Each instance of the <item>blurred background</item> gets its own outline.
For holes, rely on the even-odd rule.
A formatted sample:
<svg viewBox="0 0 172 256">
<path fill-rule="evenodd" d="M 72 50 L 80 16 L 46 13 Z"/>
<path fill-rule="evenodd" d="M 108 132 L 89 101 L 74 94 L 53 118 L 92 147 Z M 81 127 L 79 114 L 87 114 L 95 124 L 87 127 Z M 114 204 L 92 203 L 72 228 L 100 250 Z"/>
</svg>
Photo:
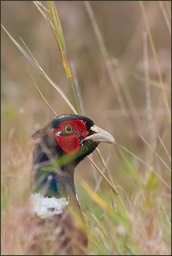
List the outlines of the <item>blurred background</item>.
<svg viewBox="0 0 172 256">
<path fill-rule="evenodd" d="M 88 159 L 77 167 L 76 178 L 79 198 L 88 223 L 92 228 L 92 236 L 96 235 L 98 242 L 92 242 L 90 250 L 92 254 L 124 254 L 136 253 L 170 254 L 170 231 L 169 226 L 171 202 L 170 197 L 170 191 L 171 137 L 170 133 L 171 123 L 170 107 L 171 73 L 171 1 L 148 1 L 144 2 L 130 1 L 93 1 L 89 2 L 77 1 L 55 1 L 63 30 L 66 46 L 68 61 L 73 74 L 83 114 L 93 119 L 96 124 L 112 133 L 116 140 L 116 145 L 100 145 L 100 149 L 108 169 L 109 174 L 118 188 L 124 203 L 126 203 L 127 212 L 125 216 L 116 196 L 110 192 L 109 188 L 90 164 Z M 2 210 L 6 211 L 11 205 L 18 204 L 24 200 L 22 196 L 23 191 L 28 185 L 26 180 L 31 169 L 32 145 L 31 135 L 38 129 L 45 125 L 54 115 L 45 103 L 36 89 L 28 72 L 28 68 L 41 91 L 57 114 L 72 113 L 64 100 L 19 51 L 1 28 L 1 113 L 2 127 L 1 131 L 2 165 Z M 29 1 L 2 1 L 1 6 L 1 20 L 3 25 L 19 44 L 22 38 L 43 69 L 62 90 L 76 108 L 75 99 L 72 88 L 62 65 L 58 48 L 50 28 L 33 3 Z M 82 187 L 79 182 L 80 177 L 86 181 L 106 202 L 112 202 L 119 217 L 114 216 L 110 221 L 106 219 L 106 212 L 98 206 Z M 103 236 L 90 214 L 96 215 L 96 220 L 101 221 L 104 231 L 110 238 Z M 96 153 L 92 157 L 103 171 L 102 165 Z M 137 236 L 133 232 L 130 223 L 134 220 Z M 125 193 L 128 199 L 123 197 Z"/>
</svg>

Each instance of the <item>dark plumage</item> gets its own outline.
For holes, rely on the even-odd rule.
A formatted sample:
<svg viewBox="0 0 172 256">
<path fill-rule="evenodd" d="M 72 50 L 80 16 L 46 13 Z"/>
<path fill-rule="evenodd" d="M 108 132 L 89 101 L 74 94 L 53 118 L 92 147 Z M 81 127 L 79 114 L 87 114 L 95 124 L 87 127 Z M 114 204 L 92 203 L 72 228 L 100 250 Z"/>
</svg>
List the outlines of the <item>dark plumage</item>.
<svg viewBox="0 0 172 256">
<path fill-rule="evenodd" d="M 44 128 L 39 130 L 32 135 L 35 142 L 35 147 L 33 153 L 33 171 L 32 188 L 31 195 L 25 207 L 20 211 L 19 218 L 21 224 L 23 220 L 24 225 L 19 227 L 18 236 L 21 244 L 24 244 L 23 249 L 23 253 L 28 254 L 47 254 L 51 255 L 68 254 L 87 254 L 87 248 L 88 242 L 81 210 L 77 198 L 74 182 L 74 171 L 76 166 L 97 147 L 100 142 L 114 143 L 114 139 L 110 134 L 94 125 L 93 121 L 86 117 L 77 115 L 61 115 L 50 121 Z"/>
</svg>

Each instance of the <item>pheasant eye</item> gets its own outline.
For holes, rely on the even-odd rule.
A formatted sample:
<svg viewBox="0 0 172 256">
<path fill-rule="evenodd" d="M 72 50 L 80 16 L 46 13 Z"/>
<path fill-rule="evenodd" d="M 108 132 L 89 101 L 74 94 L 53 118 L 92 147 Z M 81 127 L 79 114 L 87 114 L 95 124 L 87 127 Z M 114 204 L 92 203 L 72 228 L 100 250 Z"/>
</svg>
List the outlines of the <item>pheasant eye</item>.
<svg viewBox="0 0 172 256">
<path fill-rule="evenodd" d="M 69 125 L 67 125 L 63 127 L 63 131 L 67 134 L 73 134 L 74 132 L 74 127 L 73 126 L 68 124 Z"/>
</svg>

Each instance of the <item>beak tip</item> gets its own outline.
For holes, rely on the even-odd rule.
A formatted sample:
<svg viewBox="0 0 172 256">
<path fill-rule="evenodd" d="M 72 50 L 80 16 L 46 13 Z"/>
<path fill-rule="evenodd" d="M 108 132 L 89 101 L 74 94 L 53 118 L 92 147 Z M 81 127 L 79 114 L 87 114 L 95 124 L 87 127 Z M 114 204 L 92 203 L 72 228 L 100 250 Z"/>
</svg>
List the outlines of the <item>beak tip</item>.
<svg viewBox="0 0 172 256">
<path fill-rule="evenodd" d="M 110 138 L 107 139 L 107 143 L 113 144 L 117 143 L 116 142 L 113 136 L 112 135 L 108 137 Z"/>
<path fill-rule="evenodd" d="M 110 143 L 112 144 L 116 144 L 116 142 L 114 138 L 113 138 Z"/>
</svg>

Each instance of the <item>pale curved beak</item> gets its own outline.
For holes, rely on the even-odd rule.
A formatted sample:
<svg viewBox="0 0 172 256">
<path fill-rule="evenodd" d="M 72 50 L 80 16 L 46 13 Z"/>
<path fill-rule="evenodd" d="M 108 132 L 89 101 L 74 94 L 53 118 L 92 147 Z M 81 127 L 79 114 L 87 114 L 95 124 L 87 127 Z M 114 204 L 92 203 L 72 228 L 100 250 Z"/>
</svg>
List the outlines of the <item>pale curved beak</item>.
<svg viewBox="0 0 172 256">
<path fill-rule="evenodd" d="M 115 139 L 114 138 L 111 134 L 106 131 L 95 125 L 94 125 L 89 129 L 92 130 L 94 133 L 89 136 L 87 136 L 87 137 L 83 139 L 83 141 L 87 140 L 91 140 L 97 142 L 111 143 L 115 143 Z"/>
</svg>

